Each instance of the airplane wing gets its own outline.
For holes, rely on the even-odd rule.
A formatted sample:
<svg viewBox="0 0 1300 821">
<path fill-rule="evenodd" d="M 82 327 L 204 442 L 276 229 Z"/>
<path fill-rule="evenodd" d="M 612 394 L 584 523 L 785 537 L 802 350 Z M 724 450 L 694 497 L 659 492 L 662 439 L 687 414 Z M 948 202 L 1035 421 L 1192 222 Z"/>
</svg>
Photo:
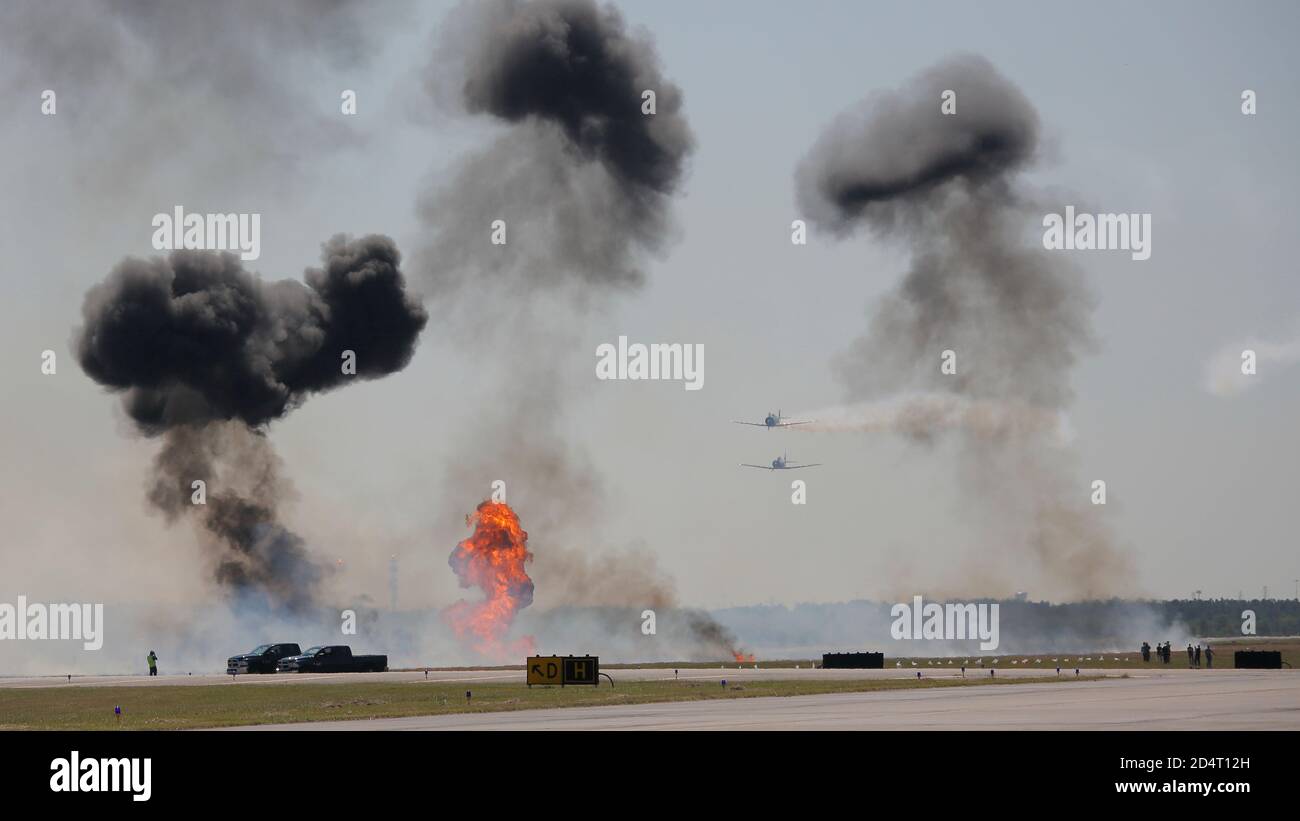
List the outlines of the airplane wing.
<svg viewBox="0 0 1300 821">
<path fill-rule="evenodd" d="M 802 420 L 804 421 L 800 421 L 782 422 L 775 426 L 779 427 L 783 427 L 800 425 L 809 424 L 816 420 Z"/>
<path fill-rule="evenodd" d="M 788 466 L 784 469 L 797 469 L 811 467 L 820 466 L 824 463 L 811 463 L 813 464 Z"/>
<path fill-rule="evenodd" d="M 755 468 L 763 469 L 772 470 L 771 465 L 758 465 L 743 463 L 741 463 L 740 466 Z"/>
<path fill-rule="evenodd" d="M 733 423 L 740 424 L 763 427 L 767 427 L 766 423 L 756 423 L 747 421 L 737 420 L 733 420 L 732 419 Z"/>
</svg>

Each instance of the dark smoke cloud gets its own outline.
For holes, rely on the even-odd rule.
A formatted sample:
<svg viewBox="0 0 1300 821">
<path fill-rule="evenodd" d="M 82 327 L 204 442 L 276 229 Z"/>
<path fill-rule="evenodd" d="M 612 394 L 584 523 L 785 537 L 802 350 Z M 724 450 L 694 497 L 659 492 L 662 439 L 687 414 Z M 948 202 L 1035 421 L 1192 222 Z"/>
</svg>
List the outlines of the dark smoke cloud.
<svg viewBox="0 0 1300 821">
<path fill-rule="evenodd" d="M 357 378 L 376 378 L 404 368 L 414 352 L 414 344 L 428 319 L 425 310 L 404 288 L 399 253 L 390 238 L 374 235 L 352 241 L 340 234 L 323 245 L 323 268 L 306 270 L 306 285 L 290 280 L 268 283 L 244 269 L 236 254 L 178 250 L 165 259 L 128 258 L 88 292 L 83 308 L 84 324 L 73 344 L 85 373 L 101 384 L 124 393 L 123 406 L 143 432 L 153 434 L 178 425 L 237 419 L 251 426 L 261 426 L 300 404 L 310 393 L 328 391 L 353 377 L 342 372 L 342 352 L 355 351 Z"/>
<path fill-rule="evenodd" d="M 519 510 L 535 540 L 537 601 L 546 608 L 599 605 L 592 613 L 621 614 L 602 626 L 609 640 L 616 630 L 636 631 L 639 622 L 623 619 L 624 608 L 674 607 L 673 582 L 639 551 L 593 554 L 593 540 L 606 504 L 605 483 L 566 429 L 569 398 L 592 385 L 573 385 L 564 366 L 578 346 L 577 315 L 643 283 L 643 260 L 665 249 L 672 238 L 671 201 L 680 188 L 693 143 L 680 89 L 664 77 L 649 36 L 629 30 L 617 10 L 586 0 L 493 0 L 462 4 L 448 19 L 425 79 L 436 101 L 495 120 L 506 131 L 456 164 L 447 183 L 423 198 L 419 210 L 432 238 L 420 265 L 424 281 L 447 313 L 447 323 L 476 355 L 492 347 L 510 364 L 500 374 L 479 372 L 493 382 L 487 408 L 462 432 L 446 478 L 465 495 L 443 513 L 450 522 L 493 478 L 507 480 L 510 504 Z M 734 643 L 704 613 L 689 612 L 695 651 L 723 656 Z M 488 239 L 492 223 L 498 219 L 507 223 L 507 244 L 495 247 Z M 642 114 L 642 93 L 656 93 L 656 114 Z M 528 352 L 527 367 L 517 365 L 520 352 Z"/>
<path fill-rule="evenodd" d="M 281 462 L 263 433 L 239 422 L 212 422 L 201 426 L 182 425 L 167 431 L 154 462 L 154 474 L 148 492 L 149 502 L 171 523 L 183 516 L 192 516 L 203 526 L 199 534 L 211 559 L 213 578 L 243 605 L 253 604 L 300 612 L 311 606 L 328 569 L 311 557 L 302 539 L 279 522 L 278 505 L 292 495 L 292 488 L 281 476 Z M 209 488 L 205 506 L 193 505 L 191 482 L 202 478 Z"/>
<path fill-rule="evenodd" d="M 652 43 L 643 35 L 630 33 L 617 10 L 586 0 L 497 0 L 462 5 L 453 15 L 429 70 L 428 83 L 433 93 L 453 94 L 466 112 L 491 115 L 512 128 L 463 162 L 448 185 L 422 203 L 423 215 L 436 233 L 430 284 L 439 289 L 454 289 L 491 274 L 513 287 L 561 287 L 575 283 L 579 300 L 590 286 L 629 287 L 642 283 L 641 256 L 663 249 L 669 234 L 668 202 L 680 185 L 694 140 L 682 110 L 682 92 L 662 75 Z M 506 220 L 510 237 L 506 246 L 486 246 L 487 231 L 494 219 Z M 656 92 L 656 114 L 642 114 L 642 93 Z"/>
<path fill-rule="evenodd" d="M 599 7 L 589 0 L 552 0 L 548 2 L 505 2 L 489 21 L 487 36 L 471 50 L 464 92 L 465 107 L 472 113 L 486 112 L 514 124 L 532 118 L 554 123 L 583 157 L 598 160 L 631 190 L 640 189 L 671 194 L 681 178 L 685 156 L 693 141 L 681 112 L 681 92 L 661 76 L 651 43 L 629 36 L 618 12 L 611 7 Z M 641 95 L 647 89 L 655 90 L 660 104 L 654 117 L 641 113 Z"/>
<path fill-rule="evenodd" d="M 798 171 L 800 202 L 821 226 L 849 231 L 859 219 L 887 227 L 900 210 L 927 210 L 946 195 L 943 185 L 956 181 L 970 192 L 990 188 L 989 196 L 1005 200 L 1007 176 L 1035 157 L 1039 127 L 1037 114 L 1027 99 L 982 57 L 964 56 L 947 61 L 915 78 L 904 90 L 871 98 L 865 104 L 840 116 L 823 135 Z M 944 90 L 956 92 L 956 114 L 945 115 L 939 106 Z"/>
<path fill-rule="evenodd" d="M 864 226 L 877 236 L 906 243 L 912 254 L 912 266 L 899 286 L 880 300 L 865 331 L 834 364 L 853 402 L 953 393 L 1007 419 L 1050 418 L 1071 400 L 1070 373 L 1078 357 L 1092 345 L 1090 318 L 1093 303 L 1078 272 L 1059 255 L 1041 249 L 1034 234 L 1045 210 L 1016 184 L 1015 175 L 1037 156 L 1038 115 L 1023 94 L 981 57 L 963 56 L 941 63 L 892 93 L 878 95 L 834 121 L 796 171 L 799 205 L 817 226 L 842 236 Z M 1131 589 L 1127 558 L 1115 549 L 1096 512 L 1079 508 L 1087 485 L 1069 475 L 1069 455 L 1049 425 L 998 424 L 1007 434 L 992 440 L 961 424 L 963 483 L 980 489 L 980 498 L 968 500 L 997 524 L 980 559 L 991 566 L 1003 559 L 1016 574 L 1040 568 L 1044 586 L 1066 597 L 1107 596 Z M 957 352 L 957 376 L 939 370 L 941 351 Z M 943 91 L 955 91 L 956 114 L 941 113 Z M 850 417 L 869 415 L 870 407 L 861 405 L 831 415 Z M 907 434 L 923 441 L 942 431 L 910 430 Z M 938 424 L 946 416 L 929 414 Z"/>
<path fill-rule="evenodd" d="M 952 391 L 978 398 L 1014 399 L 1049 407 L 1061 407 L 1070 399 L 1069 374 L 1079 354 L 1090 345 L 1090 299 L 1077 272 L 1059 256 L 1030 246 L 1025 232 L 1035 224 L 1032 206 L 1012 184 L 1015 173 L 1036 156 L 1038 116 L 1023 95 L 982 58 L 970 56 L 950 60 L 920 75 L 901 91 L 879 96 L 834 121 L 796 173 L 800 204 L 818 225 L 842 234 L 864 225 L 881 236 L 906 242 L 914 254 L 912 267 L 898 289 L 883 299 L 866 333 L 839 363 L 854 399 L 873 399 L 903 390 Z M 937 364 L 941 350 L 956 350 L 960 364 L 955 378 L 940 373 Z M 956 93 L 957 114 L 941 114 L 940 96 L 948 88 Z"/>
<path fill-rule="evenodd" d="M 164 437 L 148 499 L 170 520 L 190 514 L 203 524 L 205 538 L 214 548 L 215 576 L 226 588 L 293 608 L 309 603 L 325 571 L 310 558 L 301 538 L 280 524 L 277 507 L 290 488 L 279 477 L 280 464 L 264 434 L 266 426 L 302 403 L 309 395 L 337 388 L 353 378 L 372 379 L 400 370 L 408 363 L 427 318 L 424 308 L 406 292 L 398 251 L 389 238 L 375 235 L 353 240 L 338 234 L 323 245 L 323 267 L 306 270 L 305 284 L 290 280 L 268 283 L 244 269 L 235 254 L 184 250 L 163 258 L 125 260 L 87 294 L 83 306 L 83 325 L 74 332 L 73 348 L 85 373 L 122 397 L 123 407 L 142 434 Z M 192 504 L 192 482 L 202 479 L 210 490 L 205 506 Z M 343 353 L 355 352 L 356 375 L 343 374 Z"/>
</svg>

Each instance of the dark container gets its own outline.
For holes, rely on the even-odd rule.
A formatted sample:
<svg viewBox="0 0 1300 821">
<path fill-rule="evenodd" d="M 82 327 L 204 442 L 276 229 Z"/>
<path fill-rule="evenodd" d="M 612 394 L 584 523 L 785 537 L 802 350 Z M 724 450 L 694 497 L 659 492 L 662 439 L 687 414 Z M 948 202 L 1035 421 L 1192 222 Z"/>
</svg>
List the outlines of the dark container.
<svg viewBox="0 0 1300 821">
<path fill-rule="evenodd" d="M 1234 651 L 1234 667 L 1240 669 L 1281 669 L 1282 660 L 1280 651 Z"/>
<path fill-rule="evenodd" d="M 823 655 L 822 668 L 827 669 L 884 669 L 884 653 L 852 652 L 849 653 L 829 653 Z"/>
</svg>

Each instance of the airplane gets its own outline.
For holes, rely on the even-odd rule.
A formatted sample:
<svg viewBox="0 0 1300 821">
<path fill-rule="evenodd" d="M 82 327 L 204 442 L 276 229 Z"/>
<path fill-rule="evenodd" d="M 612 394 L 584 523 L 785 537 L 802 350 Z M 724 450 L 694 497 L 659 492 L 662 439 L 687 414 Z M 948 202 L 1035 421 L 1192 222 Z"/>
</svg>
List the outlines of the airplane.
<svg viewBox="0 0 1300 821">
<path fill-rule="evenodd" d="M 793 426 L 807 424 L 815 420 L 791 421 L 786 421 L 779 410 L 774 414 L 768 413 L 762 422 L 753 422 L 738 420 L 733 420 L 733 423 L 754 426 L 764 427 L 769 429 Z"/>
<path fill-rule="evenodd" d="M 797 464 L 791 463 L 788 456 L 784 455 L 773 460 L 770 465 L 759 465 L 743 463 L 739 466 L 771 470 L 783 470 L 805 468 L 810 467 L 819 466 L 823 463 L 803 464 Z"/>
</svg>

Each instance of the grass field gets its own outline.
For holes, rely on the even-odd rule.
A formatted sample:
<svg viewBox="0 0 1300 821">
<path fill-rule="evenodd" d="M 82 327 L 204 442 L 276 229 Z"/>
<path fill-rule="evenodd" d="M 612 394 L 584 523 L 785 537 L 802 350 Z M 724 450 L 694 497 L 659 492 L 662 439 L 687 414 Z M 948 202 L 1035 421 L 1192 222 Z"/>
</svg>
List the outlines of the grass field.
<svg viewBox="0 0 1300 821">
<path fill-rule="evenodd" d="M 948 687 L 1007 686 L 1032 682 L 1060 682 L 1061 686 L 1089 677 L 1059 679 L 1054 675 L 1039 678 L 915 680 L 911 679 L 827 681 L 759 681 L 723 686 L 716 682 L 680 681 L 632 681 L 609 687 L 530 688 L 518 683 L 475 683 L 471 686 L 420 682 L 391 683 L 207 686 L 97 687 L 0 689 L 0 730 L 142 729 L 147 730 L 193 729 L 256 724 L 413 716 L 579 706 L 623 705 L 637 703 Z M 121 723 L 114 715 L 114 706 L 122 707 Z"/>
</svg>

